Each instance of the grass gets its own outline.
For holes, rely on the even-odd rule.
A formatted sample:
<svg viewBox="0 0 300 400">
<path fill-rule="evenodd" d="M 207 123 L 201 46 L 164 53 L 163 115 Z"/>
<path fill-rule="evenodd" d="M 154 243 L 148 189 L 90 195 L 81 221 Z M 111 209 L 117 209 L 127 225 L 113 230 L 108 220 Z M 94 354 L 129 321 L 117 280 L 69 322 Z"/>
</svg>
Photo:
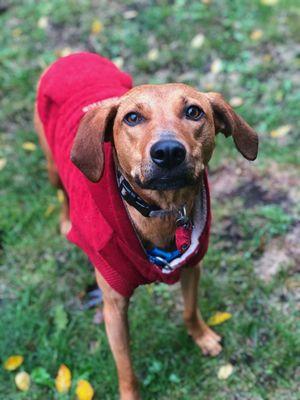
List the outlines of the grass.
<svg viewBox="0 0 300 400">
<path fill-rule="evenodd" d="M 82 297 L 94 280 L 91 266 L 81 252 L 60 238 L 58 232 L 59 203 L 55 191 L 47 182 L 44 160 L 40 148 L 32 152 L 23 149 L 22 144 L 27 141 L 37 143 L 31 120 L 37 78 L 45 66 L 67 51 L 87 49 L 124 62 L 124 69 L 133 74 L 136 83 L 182 81 L 206 90 L 221 91 L 227 98 L 240 97 L 244 103 L 236 109 L 260 132 L 260 157 L 249 169 L 262 175 L 274 173 L 276 167 L 285 172 L 299 170 L 299 137 L 297 71 L 300 67 L 295 38 L 299 33 L 297 0 L 279 1 L 275 6 L 266 6 L 257 0 L 250 2 L 213 0 L 209 3 L 197 1 L 106 2 L 72 1 L 40 1 L 27 0 L 9 2 L 1 8 L 0 85 L 1 100 L 0 115 L 0 159 L 6 159 L 6 164 L 0 173 L 0 233 L 1 253 L 0 308 L 0 356 L 2 361 L 12 354 L 22 354 L 26 358 L 22 368 L 31 373 L 33 382 L 29 393 L 18 392 L 14 384 L 14 374 L 0 369 L 0 393 L 2 399 L 73 399 L 74 386 L 70 395 L 57 395 L 52 381 L 61 362 L 67 364 L 73 372 L 74 384 L 79 377 L 87 378 L 94 386 L 97 399 L 116 399 L 116 375 L 103 326 L 93 324 L 94 310 L 82 310 Z M 203 358 L 185 332 L 178 307 L 178 292 L 160 284 L 139 288 L 132 300 L 130 315 L 132 335 L 133 360 L 140 379 L 143 399 L 218 400 L 246 399 L 289 400 L 300 399 L 296 382 L 299 354 L 299 326 L 296 316 L 295 296 L 286 292 L 287 279 L 295 279 L 293 269 L 288 266 L 266 283 L 256 274 L 254 266 L 274 237 L 284 237 L 295 225 L 299 208 L 294 204 L 272 202 L 245 207 L 245 197 L 238 195 L 214 201 L 214 227 L 201 287 L 201 305 L 205 319 L 218 310 L 232 312 L 232 319 L 216 328 L 225 338 L 224 352 L 217 359 Z M 231 140 L 220 137 L 211 167 L 212 173 L 227 165 L 235 166 L 239 157 L 233 148 Z M 234 365 L 234 374 L 226 381 L 217 380 L 217 369 L 229 362 Z M 274 137 L 269 133 L 283 125 L 292 125 L 287 136 Z M 192 37 L 200 33 L 206 38 L 201 49 L 191 48 Z M 103 23 L 103 29 L 99 34 L 91 33 L 91 26 L 95 18 Z M 211 64 L 216 60 L 222 60 L 222 69 L 217 73 L 211 73 Z M 263 34 L 260 40 L 251 40 L 251 32 L 262 29 Z M 128 10 L 136 11 L 135 18 L 128 18 Z M 230 230 L 226 229 L 228 220 L 232 221 Z M 47 26 L 42 25 L 46 16 Z"/>
</svg>

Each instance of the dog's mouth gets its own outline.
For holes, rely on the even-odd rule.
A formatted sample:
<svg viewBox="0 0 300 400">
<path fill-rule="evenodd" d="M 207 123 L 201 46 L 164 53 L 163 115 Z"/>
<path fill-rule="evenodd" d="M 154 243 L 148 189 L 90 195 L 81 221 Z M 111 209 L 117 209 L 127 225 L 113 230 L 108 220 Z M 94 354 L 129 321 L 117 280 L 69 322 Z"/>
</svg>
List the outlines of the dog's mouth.
<svg viewBox="0 0 300 400">
<path fill-rule="evenodd" d="M 149 177 L 142 182 L 139 176 L 135 177 L 135 181 L 139 187 L 143 189 L 164 191 L 167 190 L 175 190 L 194 185 L 196 182 L 194 178 L 191 173 L 185 173 L 181 174 L 157 175 Z"/>
</svg>

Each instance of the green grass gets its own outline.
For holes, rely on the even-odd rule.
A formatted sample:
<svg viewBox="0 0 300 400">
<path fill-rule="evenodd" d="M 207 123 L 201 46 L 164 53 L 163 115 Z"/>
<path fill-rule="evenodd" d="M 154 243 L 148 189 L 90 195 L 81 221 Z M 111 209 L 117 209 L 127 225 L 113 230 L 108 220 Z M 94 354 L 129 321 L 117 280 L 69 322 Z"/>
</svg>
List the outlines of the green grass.
<svg viewBox="0 0 300 400">
<path fill-rule="evenodd" d="M 96 391 L 96 399 L 117 399 L 115 370 L 103 326 L 93 324 L 94 311 L 81 310 L 81 296 L 94 281 L 92 268 L 82 253 L 58 235 L 59 204 L 55 192 L 47 182 L 44 160 L 40 148 L 31 153 L 21 148 L 24 141 L 38 142 L 31 122 L 36 82 L 43 69 L 69 46 L 73 51 L 87 49 L 114 59 L 120 56 L 124 61 L 124 69 L 133 74 L 136 83 L 182 81 L 206 90 L 220 91 L 229 99 L 237 96 L 243 98 L 243 104 L 236 110 L 260 132 L 260 157 L 248 170 L 272 174 L 274 166 L 285 172 L 299 170 L 299 90 L 296 79 L 299 68 L 299 54 L 296 47 L 299 11 L 296 0 L 280 1 L 273 7 L 264 6 L 257 0 L 251 2 L 214 0 L 208 5 L 195 1 L 108 2 L 72 1 L 9 1 L 7 8 L 0 15 L 1 36 L 0 47 L 0 159 L 5 158 L 7 163 L 0 173 L 0 274 L 0 361 L 12 354 L 23 354 L 26 360 L 21 368 L 31 373 L 33 381 L 29 394 L 18 392 L 14 384 L 14 374 L 0 369 L 0 397 L 7 400 L 62 399 L 74 398 L 74 386 L 69 396 L 59 396 L 54 389 L 53 379 L 61 362 L 66 364 L 72 369 L 74 385 L 80 376 L 89 379 Z M 287 269 L 277 274 L 267 285 L 254 272 L 254 264 L 274 237 L 284 236 L 295 225 L 297 207 L 274 202 L 245 207 L 245 198 L 238 195 L 214 202 L 214 227 L 201 287 L 201 305 L 205 319 L 218 310 L 232 312 L 233 318 L 215 329 L 225 337 L 224 352 L 216 359 L 202 357 L 186 333 L 177 306 L 179 292 L 162 285 L 139 288 L 133 298 L 130 312 L 133 358 L 140 381 L 143 399 L 218 400 L 246 399 L 289 400 L 299 399 L 296 380 L 300 344 L 295 299 L 291 293 L 285 298 L 281 295 L 288 279 L 294 278 L 293 270 Z M 219 137 L 211 171 L 225 165 L 235 165 L 238 156 L 231 140 Z M 234 365 L 234 374 L 226 381 L 217 380 L 217 370 L 228 361 Z M 292 130 L 282 138 L 271 137 L 270 131 L 288 123 Z M 191 48 L 191 39 L 200 32 L 206 37 L 200 50 Z M 103 31 L 96 35 L 91 34 L 91 23 L 96 18 L 103 22 Z M 222 59 L 222 71 L 213 77 L 209 65 L 217 59 Z M 259 41 L 252 41 L 250 36 L 254 29 L 262 29 L 263 35 Z M 148 60 L 147 53 L 154 48 L 160 53 L 157 60 Z M 124 19 L 124 11 L 137 10 L 137 16 L 132 19 Z M 48 28 L 42 28 L 37 25 L 41 17 L 48 17 Z M 236 232 L 227 232 L 224 227 L 229 218 Z M 49 205 L 54 205 L 54 211 L 46 216 Z"/>
</svg>

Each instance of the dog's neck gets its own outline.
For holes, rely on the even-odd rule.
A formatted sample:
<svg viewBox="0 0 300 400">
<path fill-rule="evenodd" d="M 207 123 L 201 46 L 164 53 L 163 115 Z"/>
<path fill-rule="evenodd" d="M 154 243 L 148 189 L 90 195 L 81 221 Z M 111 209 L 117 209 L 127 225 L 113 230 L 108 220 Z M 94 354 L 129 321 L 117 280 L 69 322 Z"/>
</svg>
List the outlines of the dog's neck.
<svg viewBox="0 0 300 400">
<path fill-rule="evenodd" d="M 167 215 L 163 217 L 145 217 L 134 207 L 125 202 L 124 201 L 127 211 L 137 233 L 145 248 L 154 246 L 168 250 L 174 249 L 174 243 L 176 227 L 176 214 L 172 215 Z M 158 206 L 164 210 L 176 210 L 185 205 L 188 216 L 191 216 L 194 206 L 194 202 L 199 189 L 199 184 L 176 190 L 161 191 L 141 189 L 130 177 L 126 176 L 134 191 L 144 200 L 149 204 Z"/>
</svg>

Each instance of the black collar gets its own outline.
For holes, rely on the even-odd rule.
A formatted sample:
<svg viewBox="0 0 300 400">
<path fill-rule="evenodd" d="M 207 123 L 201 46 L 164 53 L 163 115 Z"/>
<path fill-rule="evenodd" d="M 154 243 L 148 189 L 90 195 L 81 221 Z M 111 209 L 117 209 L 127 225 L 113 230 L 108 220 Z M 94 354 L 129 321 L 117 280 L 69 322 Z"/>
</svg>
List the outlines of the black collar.
<svg viewBox="0 0 300 400">
<path fill-rule="evenodd" d="M 119 190 L 122 197 L 128 204 L 132 206 L 136 209 L 145 217 L 162 217 L 166 216 L 173 215 L 177 217 L 176 223 L 179 225 L 185 224 L 188 219 L 186 213 L 186 209 L 185 205 L 184 205 L 178 209 L 164 210 L 157 206 L 151 205 L 144 200 L 135 192 L 130 184 L 118 169 L 117 174 L 117 181 Z"/>
</svg>

